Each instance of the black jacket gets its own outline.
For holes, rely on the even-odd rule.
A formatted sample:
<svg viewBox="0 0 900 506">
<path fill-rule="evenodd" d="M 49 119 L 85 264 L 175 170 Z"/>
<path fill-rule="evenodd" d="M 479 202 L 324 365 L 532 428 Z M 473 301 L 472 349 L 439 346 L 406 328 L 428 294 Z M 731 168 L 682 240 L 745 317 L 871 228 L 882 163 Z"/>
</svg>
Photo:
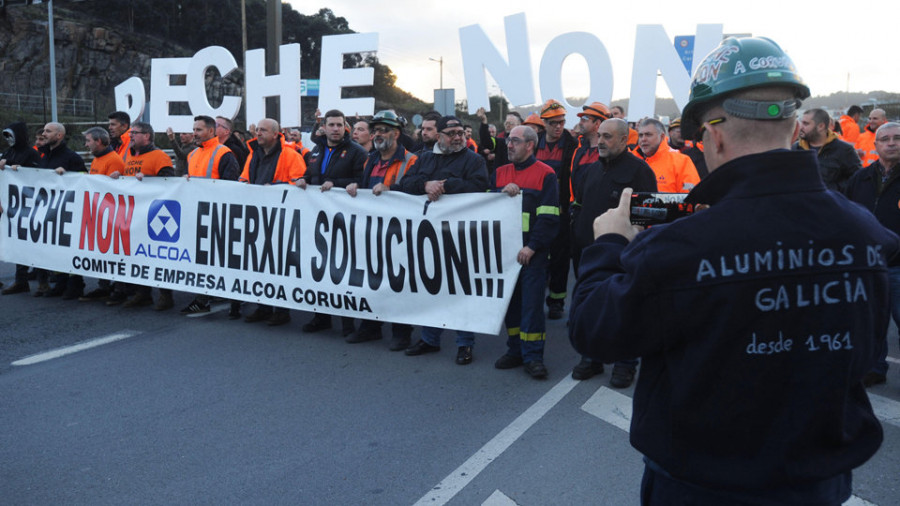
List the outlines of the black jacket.
<svg viewBox="0 0 900 506">
<path fill-rule="evenodd" d="M 593 222 L 596 217 L 617 206 L 623 189 L 630 186 L 635 192 L 657 192 L 656 176 L 647 163 L 626 150 L 612 160 L 602 160 L 586 166 L 582 166 L 580 170 L 584 171 L 582 183 L 574 186 L 575 201 L 572 207 L 572 223 L 575 248 L 584 248 L 593 242 Z"/>
<path fill-rule="evenodd" d="M 7 126 L 4 132 L 8 130 L 15 138 L 15 143 L 5 151 L 0 158 L 6 160 L 6 165 L 20 165 L 26 167 L 37 167 L 40 160 L 40 155 L 31 145 L 28 141 L 28 131 L 25 122 L 16 122 Z"/>
<path fill-rule="evenodd" d="M 364 148 L 351 140 L 349 134 L 345 134 L 343 140 L 334 148 L 327 167 L 323 171 L 322 164 L 328 147 L 327 138 L 323 136 L 316 139 L 314 148 L 310 151 L 307 163 L 308 167 L 304 177 L 309 184 L 320 185 L 327 181 L 331 181 L 335 186 L 344 187 L 354 182 L 359 183 L 362 178 L 363 170 L 368 154 Z"/>
<path fill-rule="evenodd" d="M 879 159 L 868 166 L 856 172 L 848 181 L 844 193 L 849 199 L 862 205 L 873 213 L 882 225 L 894 232 L 900 234 L 900 167 L 894 167 L 887 180 L 883 181 L 884 167 Z M 891 261 L 890 266 L 900 266 L 900 255 Z"/>
<path fill-rule="evenodd" d="M 413 166 L 409 168 L 400 182 L 392 187 L 409 194 L 418 195 L 424 195 L 426 182 L 436 180 L 445 180 L 444 189 L 447 194 L 478 192 L 486 192 L 490 186 L 484 158 L 465 148 L 454 153 L 440 154 L 433 152 L 426 152 L 421 155 Z"/>
<path fill-rule="evenodd" d="M 42 146 L 40 150 L 43 155 L 38 165 L 39 168 L 45 168 L 54 169 L 61 167 L 67 171 L 72 172 L 86 172 L 86 168 L 83 159 L 74 151 L 67 147 L 64 139 L 57 147 L 51 150 L 49 145 Z"/>
<path fill-rule="evenodd" d="M 715 489 L 754 492 L 811 484 L 847 473 L 873 456 L 884 438 L 861 380 L 875 363 L 875 341 L 885 339 L 890 315 L 888 274 L 884 261 L 900 251 L 900 240 L 867 211 L 823 186 L 813 152 L 777 150 L 741 157 L 724 164 L 699 183 L 686 198 L 688 202 L 709 204 L 710 208 L 642 232 L 629 244 L 621 235 L 605 234 L 583 252 L 570 315 L 570 337 L 577 352 L 607 362 L 642 356 L 641 373 L 634 391 L 631 444 L 677 479 Z M 799 497 L 778 504 L 814 504 Z"/>
<path fill-rule="evenodd" d="M 850 177 L 862 167 L 860 159 L 853 145 L 838 139 L 835 133 L 829 132 L 829 139 L 822 147 L 818 148 L 817 153 L 820 174 L 825 184 L 829 189 L 843 192 Z M 805 141 L 794 142 L 793 149 L 797 150 L 806 149 L 811 149 Z"/>
</svg>

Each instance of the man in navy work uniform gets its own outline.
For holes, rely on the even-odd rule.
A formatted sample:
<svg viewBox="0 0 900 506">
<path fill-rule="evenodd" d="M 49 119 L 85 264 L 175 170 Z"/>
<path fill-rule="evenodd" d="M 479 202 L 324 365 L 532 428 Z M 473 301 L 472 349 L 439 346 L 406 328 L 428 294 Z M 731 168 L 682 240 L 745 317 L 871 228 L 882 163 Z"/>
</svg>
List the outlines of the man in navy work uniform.
<svg viewBox="0 0 900 506">
<path fill-rule="evenodd" d="M 700 62 L 681 121 L 685 136 L 702 140 L 710 174 L 691 191 L 686 202 L 709 206 L 690 216 L 643 231 L 630 224 L 630 189 L 624 192 L 619 205 L 594 221 L 595 242 L 584 250 L 571 312 L 570 339 L 580 353 L 606 361 L 641 356 L 643 364 L 634 393 L 631 444 L 645 455 L 642 505 L 743 505 L 799 504 L 840 505 L 851 496 L 851 470 L 867 461 L 878 449 L 884 436 L 861 381 L 874 362 L 875 340 L 884 338 L 889 318 L 887 261 L 900 250 L 900 238 L 880 225 L 870 212 L 824 187 L 813 151 L 790 151 L 797 130 L 796 109 L 810 92 L 779 45 L 765 38 L 729 38 Z"/>
</svg>

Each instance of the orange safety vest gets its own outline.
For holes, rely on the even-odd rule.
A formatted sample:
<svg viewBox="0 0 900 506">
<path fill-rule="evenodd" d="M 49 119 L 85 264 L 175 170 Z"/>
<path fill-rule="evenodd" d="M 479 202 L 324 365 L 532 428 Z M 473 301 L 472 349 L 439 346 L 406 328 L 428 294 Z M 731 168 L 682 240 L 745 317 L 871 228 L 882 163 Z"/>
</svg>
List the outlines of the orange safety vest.
<svg viewBox="0 0 900 506">
<path fill-rule="evenodd" d="M 90 165 L 90 170 L 89 174 L 94 175 L 109 175 L 117 171 L 122 173 L 125 164 L 121 157 L 118 156 L 115 151 L 110 151 L 104 155 L 93 159 Z"/>
<path fill-rule="evenodd" d="M 307 168 L 306 164 L 299 152 L 294 148 L 293 143 L 286 142 L 282 134 L 278 134 L 281 145 L 281 150 L 272 183 L 291 183 L 304 176 Z M 249 153 L 242 172 L 238 180 L 245 183 L 249 182 L 249 168 L 254 155 L 254 146 L 258 146 L 258 139 L 254 138 L 246 142 L 250 152 Z"/>
<path fill-rule="evenodd" d="M 635 129 L 629 128 L 629 131 L 627 143 L 629 145 L 637 145 L 639 140 L 638 132 Z"/>
<path fill-rule="evenodd" d="M 201 144 L 201 146 L 190 152 L 187 157 L 188 163 L 188 174 L 192 177 L 200 177 L 205 178 L 220 179 L 219 170 L 219 163 L 223 155 L 232 151 L 229 148 L 221 144 L 216 136 Z"/>
<path fill-rule="evenodd" d="M 841 139 L 851 144 L 855 144 L 860 135 L 859 125 L 849 116 L 843 114 L 839 121 L 842 132 Z"/>
<path fill-rule="evenodd" d="M 121 143 L 115 151 L 124 161 L 128 153 L 130 146 L 130 128 L 120 136 Z"/>
<path fill-rule="evenodd" d="M 863 151 L 863 155 L 861 157 L 863 167 L 867 166 L 879 159 L 875 146 L 875 133 L 866 128 L 860 135 L 854 146 L 859 151 Z"/>
<path fill-rule="evenodd" d="M 700 181 L 698 173 L 692 161 L 689 157 L 669 148 L 664 136 L 657 152 L 653 156 L 645 158 L 637 147 L 632 153 L 641 158 L 649 165 L 656 175 L 657 181 L 657 191 L 663 193 L 688 193 L 692 187 Z"/>
</svg>

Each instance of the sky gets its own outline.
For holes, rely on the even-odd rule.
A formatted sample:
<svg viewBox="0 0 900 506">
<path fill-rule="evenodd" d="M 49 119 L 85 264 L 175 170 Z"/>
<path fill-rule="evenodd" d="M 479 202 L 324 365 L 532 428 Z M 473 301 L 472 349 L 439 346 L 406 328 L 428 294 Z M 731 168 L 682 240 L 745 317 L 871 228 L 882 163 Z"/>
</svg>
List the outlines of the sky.
<svg viewBox="0 0 900 506">
<path fill-rule="evenodd" d="M 637 24 L 662 25 L 671 40 L 677 35 L 694 35 L 699 23 L 723 24 L 723 33 L 752 34 L 772 38 L 789 54 L 814 95 L 825 95 L 840 91 L 900 91 L 900 58 L 877 53 L 880 41 L 892 40 L 896 31 L 895 20 L 900 8 L 892 1 L 820 2 L 816 5 L 806 2 L 759 0 L 755 2 L 740 2 L 696 0 L 670 1 L 644 0 L 640 2 L 621 1 L 567 2 L 529 1 L 509 2 L 462 0 L 451 1 L 395 0 L 384 2 L 349 0 L 288 0 L 297 11 L 310 16 L 324 6 L 348 20 L 351 30 L 362 33 L 375 32 L 379 34 L 378 58 L 397 75 L 397 86 L 430 103 L 441 79 L 440 64 L 429 59 L 443 59 L 443 84 L 445 88 L 455 88 L 457 101 L 466 97 L 459 28 L 479 24 L 502 55 L 506 54 L 504 16 L 525 12 L 535 83 L 540 60 L 546 47 L 557 36 L 571 32 L 590 32 L 600 39 L 609 54 L 613 71 L 612 99 L 628 98 L 629 94 Z M 587 96 L 587 64 L 577 55 L 567 59 L 563 67 L 563 91 L 567 97 Z M 672 96 L 662 79 L 658 79 L 657 96 Z M 498 89 L 495 85 L 488 88 L 495 95 Z"/>
</svg>

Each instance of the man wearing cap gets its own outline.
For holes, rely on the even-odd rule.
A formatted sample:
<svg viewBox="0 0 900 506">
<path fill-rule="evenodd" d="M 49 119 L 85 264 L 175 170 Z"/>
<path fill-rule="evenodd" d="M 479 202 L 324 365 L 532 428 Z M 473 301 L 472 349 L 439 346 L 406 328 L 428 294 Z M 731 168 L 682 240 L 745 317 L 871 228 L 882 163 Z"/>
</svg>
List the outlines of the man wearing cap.
<svg viewBox="0 0 900 506">
<path fill-rule="evenodd" d="M 415 195 L 427 195 L 429 201 L 437 201 L 443 194 L 450 194 L 484 192 L 489 189 L 489 181 L 484 159 L 466 148 L 465 135 L 462 122 L 456 116 L 443 116 L 438 123 L 439 138 L 432 152 L 424 153 L 407 172 L 397 185 L 398 190 Z M 443 329 L 423 326 L 420 340 L 405 350 L 406 355 L 413 356 L 440 351 L 440 336 Z M 473 359 L 474 333 L 466 331 L 457 331 L 457 351 L 456 364 L 463 365 L 471 363 Z"/>
<path fill-rule="evenodd" d="M 816 151 L 821 176 L 827 187 L 832 190 L 843 191 L 849 178 L 857 171 L 862 168 L 860 160 L 853 146 L 841 140 L 836 133 L 829 128 L 830 116 L 824 109 L 814 108 L 805 112 L 800 119 L 799 134 L 799 140 L 793 144 L 793 149 L 807 149 Z"/>
<path fill-rule="evenodd" d="M 639 145 L 633 152 L 647 162 L 656 174 L 658 191 L 665 193 L 687 193 L 698 183 L 700 179 L 696 169 L 689 157 L 669 148 L 666 142 L 666 128 L 660 121 L 650 118 L 645 118 L 638 123 Z"/>
<path fill-rule="evenodd" d="M 698 175 L 701 180 L 707 176 L 708 172 L 702 150 L 702 143 L 684 139 L 681 132 L 681 118 L 676 118 L 668 125 L 668 146 L 689 157 L 694 165 Z"/>
<path fill-rule="evenodd" d="M 392 111 L 379 111 L 369 123 L 373 136 L 374 151 L 369 154 L 363 172 L 362 183 L 350 183 L 345 190 L 355 198 L 360 187 L 372 190 L 373 195 L 377 196 L 397 185 L 401 181 L 407 170 L 416 163 L 417 156 L 404 148 L 399 142 L 402 126 L 397 115 Z M 362 320 L 357 333 L 347 337 L 346 342 L 353 344 L 382 339 L 382 321 Z M 412 325 L 393 322 L 390 351 L 401 351 L 409 347 Z"/>
<path fill-rule="evenodd" d="M 630 222 L 631 191 L 624 191 L 619 205 L 594 221 L 595 243 L 585 250 L 573 299 L 569 331 L 572 344 L 581 352 L 606 361 L 641 355 L 643 363 L 634 394 L 630 443 L 646 456 L 641 495 L 643 505 L 694 504 L 841 504 L 851 496 L 851 471 L 874 455 L 884 436 L 861 381 L 874 362 L 875 340 L 884 338 L 889 316 L 887 261 L 900 251 L 900 237 L 881 226 L 870 212 L 824 188 L 813 152 L 789 150 L 797 131 L 796 110 L 809 92 L 788 56 L 770 39 L 728 37 L 697 66 L 681 125 L 686 137 L 703 139 L 710 174 L 687 197 L 688 204 L 709 206 L 693 215 L 642 231 Z"/>
<path fill-rule="evenodd" d="M 560 217 L 557 236 L 550 246 L 550 256 L 548 269 L 549 275 L 548 285 L 549 293 L 545 301 L 548 308 L 547 318 L 553 320 L 563 318 L 570 266 L 571 248 L 569 213 L 570 195 L 569 180 L 573 154 L 578 146 L 577 141 L 565 127 L 566 119 L 566 110 L 558 100 L 550 99 L 541 107 L 540 118 L 544 124 L 544 133 L 539 135 L 535 156 L 538 160 L 552 168 L 556 174 L 559 194 Z"/>
</svg>

